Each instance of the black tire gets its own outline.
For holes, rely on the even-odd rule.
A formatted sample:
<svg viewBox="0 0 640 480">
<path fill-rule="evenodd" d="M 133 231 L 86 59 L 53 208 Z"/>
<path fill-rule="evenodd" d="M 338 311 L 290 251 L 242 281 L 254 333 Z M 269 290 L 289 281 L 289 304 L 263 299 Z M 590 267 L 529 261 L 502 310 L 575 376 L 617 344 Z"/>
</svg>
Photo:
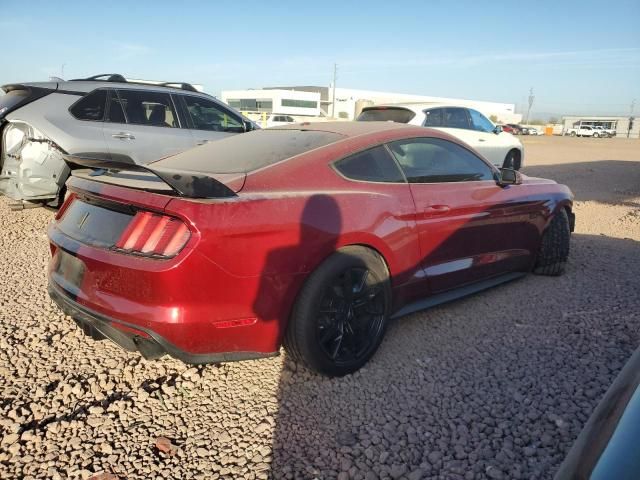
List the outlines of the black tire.
<svg viewBox="0 0 640 480">
<path fill-rule="evenodd" d="M 569 254 L 570 246 L 570 222 L 566 211 L 563 207 L 554 216 L 544 233 L 534 269 L 534 273 L 542 275 L 555 276 L 563 274 Z"/>
<path fill-rule="evenodd" d="M 341 376 L 358 370 L 372 357 L 382 341 L 391 307 L 391 288 L 388 270 L 383 260 L 374 250 L 361 246 L 350 246 L 341 249 L 329 257 L 309 276 L 299 294 L 293 309 L 284 339 L 284 344 L 287 354 L 313 371 L 330 376 Z"/>
<path fill-rule="evenodd" d="M 594 133 L 593 136 L 594 138 L 598 138 L 601 136 L 597 133 Z"/>
<path fill-rule="evenodd" d="M 571 131 L 570 136 L 575 137 L 577 135 L 576 132 L 572 132 Z"/>
<path fill-rule="evenodd" d="M 507 168 L 516 170 L 520 170 L 521 166 L 520 154 L 521 153 L 514 149 L 508 152 L 503 163 L 503 168 Z"/>
</svg>

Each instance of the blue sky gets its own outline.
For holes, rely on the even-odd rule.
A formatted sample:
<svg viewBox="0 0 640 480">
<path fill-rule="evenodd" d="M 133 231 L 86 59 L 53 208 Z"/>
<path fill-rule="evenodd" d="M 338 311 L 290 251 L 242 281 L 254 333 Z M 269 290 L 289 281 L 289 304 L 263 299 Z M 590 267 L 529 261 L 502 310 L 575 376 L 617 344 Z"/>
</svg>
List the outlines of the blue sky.
<svg viewBox="0 0 640 480">
<path fill-rule="evenodd" d="M 188 81 L 203 84 L 208 92 L 218 95 L 221 90 L 297 84 L 329 85 L 334 61 L 339 65 L 337 86 L 514 103 L 522 110 L 531 86 L 536 96 L 531 116 L 568 113 L 629 114 L 631 101 L 636 98 L 636 116 L 640 110 L 640 1 L 532 1 L 528 2 L 428 1 L 255 2 L 250 0 L 231 2 L 99 1 L 27 2 L 0 0 L 0 30 L 4 39 L 0 57 L 0 84 L 22 81 L 46 80 L 51 74 L 60 76 L 63 63 L 65 79 L 114 72 L 139 78 Z"/>
</svg>

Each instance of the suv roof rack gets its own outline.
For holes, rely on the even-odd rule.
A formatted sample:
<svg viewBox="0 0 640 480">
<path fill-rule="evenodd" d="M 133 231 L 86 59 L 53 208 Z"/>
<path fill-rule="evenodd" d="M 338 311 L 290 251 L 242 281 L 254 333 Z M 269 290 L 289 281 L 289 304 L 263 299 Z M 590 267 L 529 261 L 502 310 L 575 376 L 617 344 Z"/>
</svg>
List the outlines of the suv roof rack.
<svg viewBox="0 0 640 480">
<path fill-rule="evenodd" d="M 69 80 L 72 81 L 101 81 L 121 83 L 128 83 L 148 85 L 182 89 L 183 90 L 200 93 L 194 86 L 186 82 L 157 82 L 141 80 L 127 80 L 123 75 L 112 73 L 110 74 L 102 74 L 96 75 L 86 78 L 80 78 Z"/>
</svg>

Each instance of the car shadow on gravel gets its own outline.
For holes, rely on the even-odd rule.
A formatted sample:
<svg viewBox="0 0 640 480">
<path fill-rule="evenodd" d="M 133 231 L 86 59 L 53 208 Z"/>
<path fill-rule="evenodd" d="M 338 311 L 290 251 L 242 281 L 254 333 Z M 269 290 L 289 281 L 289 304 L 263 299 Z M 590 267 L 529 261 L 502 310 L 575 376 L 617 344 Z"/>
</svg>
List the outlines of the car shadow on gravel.
<svg viewBox="0 0 640 480">
<path fill-rule="evenodd" d="M 615 205 L 623 205 L 631 207 L 640 207 L 640 203 L 637 199 L 640 195 L 640 153 L 638 161 L 620 160 L 603 160 L 549 165 L 525 166 L 522 171 L 529 176 L 547 178 L 565 184 L 570 187 L 578 201 L 595 201 Z M 614 189 L 610 190 L 605 187 L 609 185 L 615 185 Z"/>
<path fill-rule="evenodd" d="M 527 276 L 523 279 L 456 302 L 407 316 L 392 323 L 379 351 L 366 366 L 354 374 L 331 379 L 310 372 L 285 358 L 278 386 L 278 411 L 273 432 L 271 478 L 408 479 L 432 478 L 461 479 L 542 479 L 551 478 L 602 395 L 640 342 L 640 242 L 597 235 L 574 234 L 566 275 L 558 277 Z"/>
</svg>

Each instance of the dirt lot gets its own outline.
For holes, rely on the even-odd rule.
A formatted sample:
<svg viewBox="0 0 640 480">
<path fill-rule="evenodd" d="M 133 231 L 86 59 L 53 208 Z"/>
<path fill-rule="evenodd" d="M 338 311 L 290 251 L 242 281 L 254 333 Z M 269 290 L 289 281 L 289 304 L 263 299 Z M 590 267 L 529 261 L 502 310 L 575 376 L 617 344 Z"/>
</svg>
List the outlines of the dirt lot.
<svg viewBox="0 0 640 480">
<path fill-rule="evenodd" d="M 41 209 L 12 213 L 5 198 L 0 199 L 0 478 L 87 478 L 98 472 L 109 472 L 120 478 L 306 478 L 509 479 L 551 478 L 604 391 L 640 341 L 640 140 L 526 137 L 526 174 L 549 177 L 568 184 L 576 194 L 577 223 L 567 275 L 557 278 L 531 276 L 462 301 L 395 321 L 374 360 L 357 374 L 332 381 L 295 368 L 285 357 L 194 369 L 168 358 L 149 363 L 108 343 L 89 340 L 49 302 L 44 286 L 48 251 L 45 229 L 53 214 Z M 167 437 L 174 445 L 172 454 L 162 453 L 155 446 L 158 436 Z"/>
</svg>

